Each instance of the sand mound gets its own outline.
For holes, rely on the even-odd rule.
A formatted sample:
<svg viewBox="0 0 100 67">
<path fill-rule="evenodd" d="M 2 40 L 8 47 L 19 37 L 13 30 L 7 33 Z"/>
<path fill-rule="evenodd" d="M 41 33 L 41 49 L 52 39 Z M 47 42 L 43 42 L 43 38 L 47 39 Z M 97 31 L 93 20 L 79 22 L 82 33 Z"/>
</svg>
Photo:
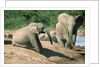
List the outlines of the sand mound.
<svg viewBox="0 0 100 67">
<path fill-rule="evenodd" d="M 71 50 L 67 48 L 62 47 L 62 46 L 57 43 L 54 43 L 54 41 L 52 46 L 49 41 L 41 41 L 41 43 L 43 47 L 43 52 L 44 53 L 40 54 L 32 50 L 24 48 L 13 46 L 11 45 L 12 41 L 11 37 L 9 37 L 9 34 L 11 34 L 15 31 L 11 31 L 7 30 L 9 31 L 6 30 L 4 33 L 4 38 L 5 36 L 4 40 L 5 38 L 4 44 L 5 42 L 4 49 L 4 63 L 7 64 L 84 64 L 85 62 L 85 47 L 76 47 L 76 50 Z"/>
<path fill-rule="evenodd" d="M 4 50 L 4 63 L 7 64 L 83 64 L 85 63 L 85 59 L 84 55 L 78 54 L 78 51 L 68 49 L 68 48 L 61 47 L 59 44 L 55 43 L 54 42 L 52 46 L 50 43 L 51 42 L 45 41 L 41 41 L 43 48 L 43 54 L 40 54 L 32 50 L 24 48 L 12 46 L 11 44 L 7 44 L 7 46 L 5 43 Z"/>
</svg>

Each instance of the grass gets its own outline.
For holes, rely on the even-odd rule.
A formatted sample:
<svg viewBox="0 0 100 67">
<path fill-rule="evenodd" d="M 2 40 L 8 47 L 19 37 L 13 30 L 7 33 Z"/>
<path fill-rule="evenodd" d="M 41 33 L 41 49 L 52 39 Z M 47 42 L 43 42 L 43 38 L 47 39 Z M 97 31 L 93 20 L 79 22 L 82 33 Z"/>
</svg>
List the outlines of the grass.
<svg viewBox="0 0 100 67">
<path fill-rule="evenodd" d="M 85 30 L 85 28 L 80 28 L 77 30 Z"/>
</svg>

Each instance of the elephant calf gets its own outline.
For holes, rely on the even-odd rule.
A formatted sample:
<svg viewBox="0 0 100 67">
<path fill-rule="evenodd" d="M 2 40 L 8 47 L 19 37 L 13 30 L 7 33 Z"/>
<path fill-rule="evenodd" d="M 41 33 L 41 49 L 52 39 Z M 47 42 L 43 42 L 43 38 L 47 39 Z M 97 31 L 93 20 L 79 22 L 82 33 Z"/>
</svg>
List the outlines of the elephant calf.
<svg viewBox="0 0 100 67">
<path fill-rule="evenodd" d="M 29 25 L 14 32 L 13 37 L 12 44 L 13 46 L 17 46 L 21 47 L 30 48 L 30 49 L 34 46 L 36 51 L 39 53 L 42 53 L 42 46 L 39 40 L 38 36 L 40 33 L 44 33 L 47 32 L 49 37 L 50 37 L 51 45 L 52 43 L 51 36 L 49 35 L 49 31 L 45 30 L 43 25 L 40 23 L 30 23 Z"/>
<path fill-rule="evenodd" d="M 58 23 L 56 25 L 56 34 L 59 40 L 59 43 L 65 47 L 67 47 L 71 49 L 75 46 L 76 37 L 77 33 L 77 29 L 83 24 L 83 17 L 79 15 L 74 17 L 65 13 L 63 13 L 59 15 L 58 18 Z M 65 44 L 67 41 L 67 46 L 65 46 Z"/>
<path fill-rule="evenodd" d="M 49 41 L 49 37 L 48 37 L 47 33 L 43 33 L 39 34 L 39 40 L 42 41 Z M 54 31 L 50 31 L 50 34 L 52 41 L 57 43 L 56 32 Z"/>
</svg>

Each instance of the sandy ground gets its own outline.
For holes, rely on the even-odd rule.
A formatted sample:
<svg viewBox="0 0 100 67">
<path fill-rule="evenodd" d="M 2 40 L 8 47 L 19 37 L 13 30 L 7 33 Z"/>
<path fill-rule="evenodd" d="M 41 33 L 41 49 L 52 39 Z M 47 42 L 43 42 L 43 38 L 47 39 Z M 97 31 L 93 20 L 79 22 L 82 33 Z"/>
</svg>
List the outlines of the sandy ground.
<svg viewBox="0 0 100 67">
<path fill-rule="evenodd" d="M 44 53 L 40 54 L 32 50 L 24 48 L 13 46 L 10 44 L 7 43 L 11 43 L 11 39 L 10 38 L 6 38 L 5 36 L 5 38 L 6 42 L 5 40 L 4 51 L 4 64 L 84 64 L 85 62 L 85 47 L 82 47 L 78 46 L 77 45 L 76 50 L 71 50 L 67 48 L 62 47 L 62 46 L 57 43 L 54 43 L 54 41 L 52 46 L 49 41 L 41 41 L 41 43 L 43 47 L 43 52 Z M 7 40 L 8 40 L 10 41 L 6 43 Z"/>
</svg>

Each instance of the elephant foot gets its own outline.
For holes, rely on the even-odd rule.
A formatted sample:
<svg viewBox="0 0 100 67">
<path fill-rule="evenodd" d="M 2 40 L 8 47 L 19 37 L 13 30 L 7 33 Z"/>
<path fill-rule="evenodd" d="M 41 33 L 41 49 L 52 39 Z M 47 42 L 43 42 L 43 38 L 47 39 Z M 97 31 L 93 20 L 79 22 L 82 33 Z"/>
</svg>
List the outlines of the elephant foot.
<svg viewBox="0 0 100 67">
<path fill-rule="evenodd" d="M 76 49 L 75 45 L 72 45 L 73 48 L 71 49 L 75 50 L 76 50 Z"/>
<path fill-rule="evenodd" d="M 35 51 L 38 53 L 42 54 L 43 52 L 43 50 L 41 49 L 36 49 L 35 47 Z"/>
<path fill-rule="evenodd" d="M 16 46 L 16 44 L 12 44 L 12 46 Z"/>
<path fill-rule="evenodd" d="M 73 49 L 73 47 L 68 47 L 69 49 Z"/>
<path fill-rule="evenodd" d="M 44 52 L 40 51 L 35 51 L 38 53 L 42 54 Z"/>
<path fill-rule="evenodd" d="M 67 46 L 69 45 L 65 46 L 66 48 L 73 49 L 73 47 L 71 46 Z"/>
<path fill-rule="evenodd" d="M 74 46 L 73 49 L 75 52 L 77 50 L 76 46 Z"/>
</svg>

